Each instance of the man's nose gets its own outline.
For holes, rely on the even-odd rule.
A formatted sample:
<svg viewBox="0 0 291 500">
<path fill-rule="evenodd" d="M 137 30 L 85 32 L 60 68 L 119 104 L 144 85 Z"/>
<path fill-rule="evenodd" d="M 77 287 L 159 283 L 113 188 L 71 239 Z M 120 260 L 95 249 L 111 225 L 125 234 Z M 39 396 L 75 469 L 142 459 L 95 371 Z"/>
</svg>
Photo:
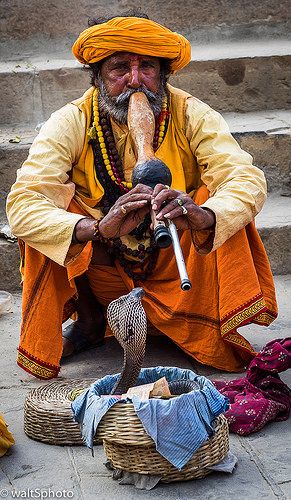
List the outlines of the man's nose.
<svg viewBox="0 0 291 500">
<path fill-rule="evenodd" d="M 135 89 L 140 87 L 141 83 L 140 74 L 138 68 L 132 68 L 129 74 L 128 82 L 127 85 L 129 88 L 133 88 Z"/>
</svg>

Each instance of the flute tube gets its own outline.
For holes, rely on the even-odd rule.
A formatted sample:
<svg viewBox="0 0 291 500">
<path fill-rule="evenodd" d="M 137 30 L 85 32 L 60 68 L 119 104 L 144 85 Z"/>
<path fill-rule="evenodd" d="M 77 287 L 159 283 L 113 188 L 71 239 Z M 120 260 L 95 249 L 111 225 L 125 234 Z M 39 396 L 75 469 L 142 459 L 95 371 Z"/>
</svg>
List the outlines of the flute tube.
<svg viewBox="0 0 291 500">
<path fill-rule="evenodd" d="M 151 210 L 151 217 L 153 226 L 154 240 L 156 244 L 159 248 L 165 248 L 169 247 L 172 243 L 172 238 L 168 228 L 165 223 L 165 222 L 156 220 L 156 215 L 154 210 Z"/>
<path fill-rule="evenodd" d="M 177 231 L 175 224 L 171 221 L 168 222 L 168 228 L 172 238 L 173 248 L 175 255 L 176 260 L 181 282 L 181 289 L 186 292 L 192 288 L 191 280 L 190 282 L 187 272 L 183 255 L 181 248 L 179 239 Z"/>
</svg>

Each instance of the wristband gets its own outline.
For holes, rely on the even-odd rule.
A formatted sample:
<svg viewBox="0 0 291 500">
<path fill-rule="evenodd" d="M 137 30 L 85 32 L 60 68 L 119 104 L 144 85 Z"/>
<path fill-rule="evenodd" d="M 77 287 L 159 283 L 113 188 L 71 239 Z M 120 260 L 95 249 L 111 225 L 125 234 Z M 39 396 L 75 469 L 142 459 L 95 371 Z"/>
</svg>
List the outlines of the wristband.
<svg viewBox="0 0 291 500">
<path fill-rule="evenodd" d="M 100 233 L 99 227 L 101 220 L 102 222 L 102 217 L 101 219 L 97 220 L 94 225 L 93 228 L 93 236 L 94 240 L 99 240 L 97 241 L 105 242 L 107 239 L 103 237 Z"/>
</svg>

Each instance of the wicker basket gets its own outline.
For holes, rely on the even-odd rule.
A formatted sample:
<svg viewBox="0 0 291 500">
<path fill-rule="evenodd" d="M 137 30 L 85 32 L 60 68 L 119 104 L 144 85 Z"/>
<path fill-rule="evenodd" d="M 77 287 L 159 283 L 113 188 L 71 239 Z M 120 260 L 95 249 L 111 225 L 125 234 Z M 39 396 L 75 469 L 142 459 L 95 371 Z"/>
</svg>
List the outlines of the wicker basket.
<svg viewBox="0 0 291 500">
<path fill-rule="evenodd" d="M 80 427 L 78 423 L 74 422 L 71 407 L 70 393 L 75 390 L 89 387 L 95 380 L 88 379 L 84 380 L 75 379 L 68 381 L 57 381 L 46 384 L 31 390 L 27 395 L 24 406 L 24 430 L 28 437 L 35 440 L 55 445 L 82 445 L 83 441 L 80 432 Z M 145 432 L 140 420 L 137 417 L 134 411 L 133 405 L 129 403 L 118 403 L 107 412 L 100 422 L 97 433 L 94 440 L 95 444 L 101 444 L 104 437 L 115 438 L 121 445 L 125 442 L 131 444 L 134 436 L 140 444 L 144 445 L 151 444 L 152 441 Z M 119 442 L 117 437 L 122 436 Z"/>
<path fill-rule="evenodd" d="M 71 406 L 71 401 L 68 396 L 73 389 L 87 388 L 94 380 L 86 380 L 72 380 L 64 382 L 58 381 L 43 385 L 30 391 L 26 398 L 24 408 L 24 431 L 32 439 L 43 442 L 56 445 L 83 445 L 79 424 L 73 421 Z"/>
<path fill-rule="evenodd" d="M 226 418 L 222 415 L 217 418 L 215 424 L 215 432 L 214 436 L 206 441 L 195 453 L 185 466 L 180 471 L 176 468 L 156 451 L 154 442 L 145 432 L 140 421 L 134 411 L 133 405 L 129 403 L 121 403 L 115 405 L 103 418 L 100 423 L 103 432 L 99 426 L 98 436 L 102 435 L 105 452 L 113 467 L 117 468 L 130 472 L 136 472 L 145 474 L 162 475 L 162 482 L 182 481 L 204 477 L 211 472 L 210 467 L 219 462 L 225 457 L 229 450 L 229 437 L 228 426 Z"/>
<path fill-rule="evenodd" d="M 161 482 L 183 481 L 203 477 L 210 473 L 209 467 L 221 461 L 229 451 L 229 436 L 226 418 L 221 414 L 217 419 L 215 425 L 215 434 L 200 447 L 186 465 L 180 471 L 157 452 L 153 441 L 146 433 L 142 424 L 136 414 L 132 403 L 117 403 L 107 412 L 101 420 L 93 444 L 99 444 L 103 441 L 105 453 L 114 467 L 127 471 L 148 474 L 162 475 Z M 87 388 L 94 380 L 78 380 L 65 381 L 58 381 L 47 384 L 31 390 L 26 399 L 24 409 L 24 431 L 32 439 L 55 445 L 83 445 L 79 426 L 72 418 L 71 402 L 69 395 L 73 389 Z"/>
</svg>

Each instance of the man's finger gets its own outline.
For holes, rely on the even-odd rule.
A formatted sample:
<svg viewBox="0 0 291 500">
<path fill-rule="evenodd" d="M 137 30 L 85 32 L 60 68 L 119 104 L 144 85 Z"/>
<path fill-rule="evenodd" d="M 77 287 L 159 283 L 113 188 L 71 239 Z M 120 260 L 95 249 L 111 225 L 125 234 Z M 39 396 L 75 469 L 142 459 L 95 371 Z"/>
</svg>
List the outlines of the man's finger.
<svg viewBox="0 0 291 500">
<path fill-rule="evenodd" d="M 183 192 L 175 190 L 164 190 L 159 193 L 152 203 L 152 207 L 155 211 L 159 211 L 163 205 L 168 206 L 166 205 L 171 204 L 172 207 L 174 203 L 179 203 L 175 200 L 180 200 L 179 204 L 184 204 L 190 201 L 192 201 L 190 197 Z"/>
<path fill-rule="evenodd" d="M 164 189 L 159 192 L 152 201 L 152 206 L 153 210 L 159 210 L 162 204 L 165 203 L 169 202 L 173 200 L 179 196 L 180 192 L 173 190 L 164 188 Z"/>
<path fill-rule="evenodd" d="M 153 194 L 153 190 L 151 187 L 144 184 L 139 183 L 133 188 L 131 190 L 128 194 L 137 193 L 147 193 L 151 195 Z"/>
<path fill-rule="evenodd" d="M 171 199 L 164 207 L 163 204 L 160 210 L 156 216 L 157 219 L 161 219 L 169 212 L 170 212 L 180 206 L 179 205 L 177 202 L 178 198 L 174 198 L 176 199 Z"/>
<path fill-rule="evenodd" d="M 169 207 L 167 206 L 160 212 L 159 213 L 156 217 L 157 220 L 162 220 L 163 218 L 168 219 L 174 220 L 175 218 L 180 217 L 183 215 L 186 216 L 187 214 L 186 208 L 182 209 L 182 207 L 178 206 L 169 210 Z M 183 214 L 183 210 L 185 211 L 185 215 Z"/>
<path fill-rule="evenodd" d="M 115 204 L 115 208 L 130 202 L 143 201 L 150 204 L 152 198 L 150 193 L 133 193 L 131 192 L 124 195 L 117 200 Z"/>
<path fill-rule="evenodd" d="M 155 186 L 152 194 L 153 198 L 154 198 L 163 190 L 168 190 L 169 188 L 169 187 L 164 185 L 160 183 Z"/>
<path fill-rule="evenodd" d="M 132 201 L 125 203 L 122 204 L 114 209 L 115 213 L 121 217 L 121 218 L 125 218 L 127 214 L 145 207 L 150 208 L 147 200 L 138 200 L 136 201 Z"/>
</svg>

